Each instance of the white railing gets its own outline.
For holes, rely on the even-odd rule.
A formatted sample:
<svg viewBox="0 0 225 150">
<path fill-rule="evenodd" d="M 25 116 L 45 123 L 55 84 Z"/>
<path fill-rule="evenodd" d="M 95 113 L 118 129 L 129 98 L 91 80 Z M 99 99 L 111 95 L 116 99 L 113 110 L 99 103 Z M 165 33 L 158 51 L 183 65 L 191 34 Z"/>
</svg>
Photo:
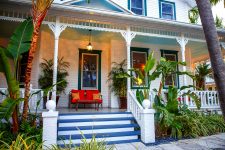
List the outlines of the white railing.
<svg viewBox="0 0 225 150">
<path fill-rule="evenodd" d="M 193 92 L 199 97 L 201 104 L 201 109 L 205 109 L 216 110 L 220 109 L 220 105 L 219 101 L 218 92 L 216 91 L 191 91 Z M 182 97 L 181 99 L 183 102 L 184 103 L 191 109 L 197 109 L 197 107 L 194 101 L 191 97 Z"/>
<path fill-rule="evenodd" d="M 136 95 L 137 94 L 133 94 L 135 93 L 131 91 L 127 92 L 129 93 L 128 97 L 129 101 L 129 109 L 132 113 L 134 117 L 139 125 L 140 127 L 141 125 L 141 112 L 143 109 L 143 108 L 137 100 Z"/>
<path fill-rule="evenodd" d="M 155 141 L 155 130 L 154 115 L 155 111 L 153 109 L 143 108 L 141 104 L 138 101 L 136 97 L 135 91 L 128 90 L 128 111 L 132 111 L 131 112 L 136 120 L 139 126 L 140 126 L 141 132 L 141 138 L 142 142 L 147 144 L 148 143 L 154 143 Z"/>
<path fill-rule="evenodd" d="M 30 91 L 31 95 L 30 93 L 29 104 L 29 108 L 31 112 L 35 111 L 37 107 L 38 112 L 39 111 L 43 109 L 43 98 L 44 94 L 42 90 L 41 92 L 41 89 L 31 89 Z M 6 98 L 7 93 L 8 94 L 7 88 L 0 88 L 0 91 L 3 93 L 5 93 L 3 94 L 1 94 L 0 92 L 0 103 Z M 23 98 L 24 98 L 25 94 L 25 90 L 26 89 L 22 88 L 20 90 L 20 97 Z M 21 102 L 19 107 L 21 111 L 23 108 L 23 102 Z M 38 101 L 40 101 L 40 104 L 37 106 Z M 4 94 L 6 94 L 6 95 L 4 95 Z M 35 93 L 37 94 L 34 94 Z"/>
</svg>

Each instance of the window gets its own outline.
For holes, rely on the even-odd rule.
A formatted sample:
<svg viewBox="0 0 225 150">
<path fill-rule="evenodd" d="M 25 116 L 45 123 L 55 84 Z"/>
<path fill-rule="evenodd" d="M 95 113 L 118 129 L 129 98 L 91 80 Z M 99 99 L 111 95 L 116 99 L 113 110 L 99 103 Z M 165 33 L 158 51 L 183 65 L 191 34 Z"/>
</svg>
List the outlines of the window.
<svg viewBox="0 0 225 150">
<path fill-rule="evenodd" d="M 26 69 L 28 58 L 28 56 L 29 52 L 25 52 L 27 53 L 23 53 L 21 58 L 18 64 L 17 73 L 17 80 L 19 81 L 21 89 L 22 88 L 26 87 L 25 86 L 25 77 Z"/>
<path fill-rule="evenodd" d="M 148 49 L 144 48 L 136 48 L 132 47 L 131 50 L 131 67 L 137 69 L 139 69 L 142 73 L 143 75 L 144 73 L 145 75 L 145 80 L 142 84 L 143 86 L 148 87 L 148 83 L 147 74 L 146 75 L 145 73 L 144 70 L 145 65 L 148 57 Z M 132 81 L 131 84 L 132 82 L 132 88 L 136 88 L 140 87 L 136 83 Z M 131 73 L 136 77 L 138 77 L 138 75 L 134 72 Z"/>
<path fill-rule="evenodd" d="M 178 76 L 177 74 L 173 74 L 171 75 L 170 75 L 166 77 L 165 78 L 164 88 L 168 88 L 166 87 L 173 85 L 173 82 L 175 86 L 179 87 L 179 81 Z M 161 56 L 165 58 L 166 60 L 173 61 L 178 61 L 177 51 L 163 50 L 161 50 Z"/>
<path fill-rule="evenodd" d="M 128 7 L 132 9 L 129 9 L 134 13 L 140 15 L 146 15 L 146 10 L 145 12 L 146 8 L 145 9 L 146 3 L 145 5 L 146 1 L 147 0 L 131 0 L 129 1 L 130 3 Z"/>
<path fill-rule="evenodd" d="M 100 90 L 101 88 L 101 51 L 93 50 L 91 52 L 86 50 L 80 50 L 79 53 L 79 78 L 78 89 L 96 89 Z"/>
<path fill-rule="evenodd" d="M 175 7 L 175 3 L 171 2 L 165 1 L 160 0 L 159 5 L 160 3 L 159 9 L 160 7 L 160 18 L 162 18 L 172 20 L 176 20 Z"/>
</svg>

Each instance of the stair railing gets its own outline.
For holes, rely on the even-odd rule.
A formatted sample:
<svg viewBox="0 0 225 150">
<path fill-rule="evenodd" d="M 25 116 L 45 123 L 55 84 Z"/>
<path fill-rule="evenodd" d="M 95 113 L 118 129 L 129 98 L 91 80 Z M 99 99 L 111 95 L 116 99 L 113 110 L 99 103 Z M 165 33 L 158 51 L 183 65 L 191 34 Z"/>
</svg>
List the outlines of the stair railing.
<svg viewBox="0 0 225 150">
<path fill-rule="evenodd" d="M 135 119 L 140 127 L 141 131 L 141 138 L 142 142 L 147 144 L 148 143 L 154 143 L 155 141 L 155 131 L 154 114 L 155 113 L 154 109 L 144 109 L 140 103 L 138 101 L 135 94 L 130 90 L 128 92 L 128 111 L 130 111 L 133 115 Z"/>
<path fill-rule="evenodd" d="M 140 127 L 142 122 L 141 119 L 141 113 L 143 109 L 143 108 L 137 100 L 137 99 L 134 93 L 130 90 L 128 93 L 129 93 L 128 99 L 129 97 L 129 104 L 130 102 L 129 107 L 130 107 L 129 109 L 132 113 L 134 117 L 139 125 Z"/>
</svg>

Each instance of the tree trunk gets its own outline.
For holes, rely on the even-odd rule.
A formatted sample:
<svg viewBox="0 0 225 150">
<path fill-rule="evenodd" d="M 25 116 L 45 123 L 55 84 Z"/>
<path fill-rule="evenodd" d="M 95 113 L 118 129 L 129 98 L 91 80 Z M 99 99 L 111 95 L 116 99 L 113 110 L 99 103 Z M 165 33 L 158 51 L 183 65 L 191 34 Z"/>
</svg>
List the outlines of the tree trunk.
<svg viewBox="0 0 225 150">
<path fill-rule="evenodd" d="M 24 122 L 27 118 L 28 114 L 28 105 L 30 93 L 30 84 L 31 78 L 32 64 L 35 52 L 36 52 L 37 43 L 39 35 L 40 28 L 43 20 L 45 17 L 47 13 L 47 11 L 45 11 L 45 12 L 36 16 L 33 16 L 34 27 L 34 31 L 33 32 L 31 46 L 29 50 L 28 61 L 26 69 L 25 78 L 25 94 L 24 101 L 23 112 L 22 117 Z"/>
<path fill-rule="evenodd" d="M 205 38 L 207 43 L 211 64 L 213 71 L 214 77 L 218 92 L 219 96 L 220 106 L 223 114 L 224 120 L 225 118 L 225 72 L 225 66 L 222 55 L 217 32 L 212 13 L 210 1 L 208 0 L 196 0 L 197 6 L 199 10 L 201 20 L 203 28 L 205 34 Z"/>
</svg>

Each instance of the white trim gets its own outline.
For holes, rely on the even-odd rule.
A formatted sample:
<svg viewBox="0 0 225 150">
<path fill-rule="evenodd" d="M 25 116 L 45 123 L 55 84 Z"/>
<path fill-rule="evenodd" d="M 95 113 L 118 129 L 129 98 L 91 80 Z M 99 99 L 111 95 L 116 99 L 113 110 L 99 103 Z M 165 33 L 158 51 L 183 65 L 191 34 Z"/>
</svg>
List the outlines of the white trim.
<svg viewBox="0 0 225 150">
<path fill-rule="evenodd" d="M 146 10 L 144 9 L 148 6 L 145 7 L 145 2 L 146 1 L 142 0 L 142 14 L 141 15 L 146 16 L 145 12 Z M 131 11 L 132 7 L 132 0 L 130 0 L 130 10 L 133 14 L 138 15 L 139 15 L 141 14 L 137 14 Z M 135 8 L 138 9 L 140 8 Z"/>
<path fill-rule="evenodd" d="M 164 1 L 160 1 L 160 9 L 161 7 L 160 14 L 161 12 L 160 16 L 161 16 L 160 18 L 171 20 L 176 20 L 175 15 L 176 15 L 175 12 L 176 14 L 175 7 L 176 9 L 175 4 L 176 6 L 175 2 L 171 3 L 171 2 Z M 162 9 L 162 4 L 164 3 L 172 6 L 172 8 L 173 14 L 172 19 L 164 18 L 162 16 L 163 12 Z"/>
<path fill-rule="evenodd" d="M 115 12 L 105 11 L 89 9 L 85 8 L 68 6 L 69 5 L 52 4 L 51 9 L 53 10 L 57 10 L 61 12 L 64 11 L 74 11 L 81 12 L 87 14 L 93 14 L 103 16 L 101 17 L 106 16 L 117 17 L 125 19 L 129 19 L 132 21 L 141 21 L 151 23 L 153 22 L 158 23 L 164 24 L 173 25 L 181 27 L 186 27 L 196 29 L 200 29 L 202 32 L 203 30 L 201 25 L 187 23 L 175 21 L 176 20 L 167 20 L 158 18 L 154 18 L 146 16 L 137 15 L 127 14 Z M 29 0 L 8 0 L 11 2 L 17 2 L 31 5 L 33 3 Z M 219 32 L 225 33 L 225 29 L 217 29 L 218 33 Z"/>
</svg>

